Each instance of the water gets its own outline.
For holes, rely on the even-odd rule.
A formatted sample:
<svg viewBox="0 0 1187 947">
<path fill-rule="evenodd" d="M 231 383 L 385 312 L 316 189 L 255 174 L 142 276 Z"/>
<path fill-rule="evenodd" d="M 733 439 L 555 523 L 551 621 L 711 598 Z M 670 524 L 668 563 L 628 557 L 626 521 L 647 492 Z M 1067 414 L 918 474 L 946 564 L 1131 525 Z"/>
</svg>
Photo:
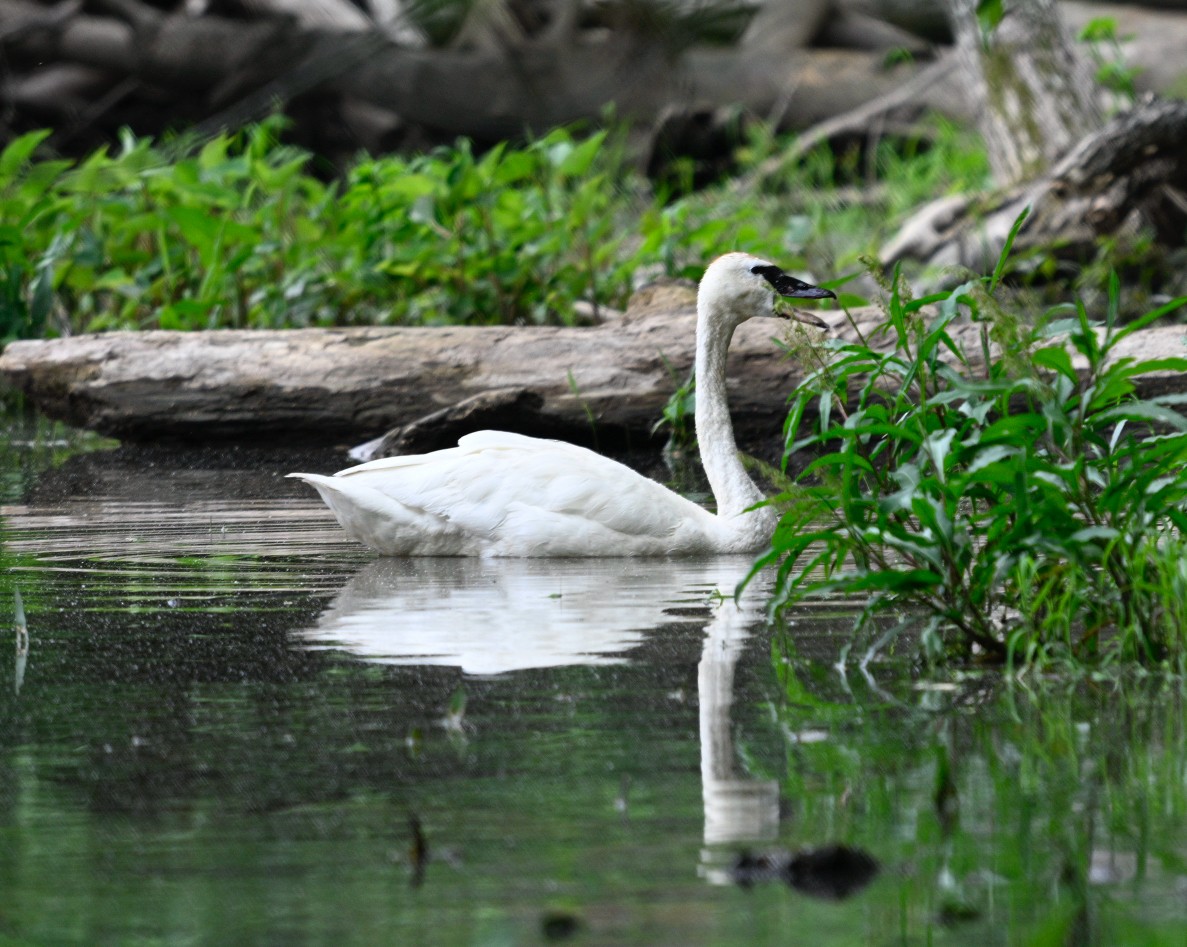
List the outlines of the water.
<svg viewBox="0 0 1187 947">
<path fill-rule="evenodd" d="M 1160 677 L 1005 681 L 994 673 L 919 675 L 903 660 L 835 668 L 852 617 L 841 609 L 816 609 L 774 627 L 762 618 L 762 582 L 736 606 L 729 597 L 747 560 L 656 562 L 378 561 L 345 541 L 315 497 L 279 475 L 290 469 L 334 469 L 335 457 L 106 451 L 38 424 L 4 440 L 0 662 L 0 944 L 813 944 L 1181 944 L 1187 941 L 1187 762 L 1181 682 Z M 807 854 L 848 852 L 834 872 L 813 872 Z M 15 630 L 14 589 L 22 594 L 28 635 Z M 742 854 L 775 868 L 737 872 Z"/>
</svg>

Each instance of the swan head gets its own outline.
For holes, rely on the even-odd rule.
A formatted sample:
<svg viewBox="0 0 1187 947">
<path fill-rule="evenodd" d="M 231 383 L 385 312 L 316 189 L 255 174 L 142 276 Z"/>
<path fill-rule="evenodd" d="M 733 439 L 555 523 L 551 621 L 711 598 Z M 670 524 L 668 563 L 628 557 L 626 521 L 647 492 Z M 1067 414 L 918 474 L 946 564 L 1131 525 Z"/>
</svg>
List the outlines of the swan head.
<svg viewBox="0 0 1187 947">
<path fill-rule="evenodd" d="M 784 272 L 780 267 L 765 260 L 745 253 L 733 252 L 717 258 L 706 270 L 698 290 L 698 310 L 703 317 L 714 319 L 734 327 L 751 318 L 759 316 L 777 316 L 796 319 L 815 325 L 824 324 L 806 314 L 777 312 L 774 305 L 779 297 L 809 299 L 836 298 L 833 292 L 804 282 Z"/>
</svg>

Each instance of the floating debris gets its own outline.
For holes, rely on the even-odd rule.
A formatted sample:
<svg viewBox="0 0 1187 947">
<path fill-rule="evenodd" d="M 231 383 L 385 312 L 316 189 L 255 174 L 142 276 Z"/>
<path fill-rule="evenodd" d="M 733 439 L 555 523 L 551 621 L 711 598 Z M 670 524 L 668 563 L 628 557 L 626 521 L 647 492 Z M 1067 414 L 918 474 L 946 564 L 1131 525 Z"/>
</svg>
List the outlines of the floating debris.
<svg viewBox="0 0 1187 947">
<path fill-rule="evenodd" d="M 880 866 L 875 858 L 863 850 L 840 844 L 832 844 L 795 853 L 780 852 L 755 855 L 748 852 L 741 853 L 734 864 L 732 874 L 734 882 L 745 889 L 757 883 L 783 881 L 799 892 L 815 897 L 832 900 L 842 900 L 863 889 L 877 876 Z"/>
<path fill-rule="evenodd" d="M 569 939 L 579 932 L 583 926 L 580 918 L 575 914 L 565 911 L 554 910 L 545 913 L 541 921 L 541 930 L 545 939 L 553 942 Z"/>
<path fill-rule="evenodd" d="M 429 847 L 419 819 L 413 812 L 408 815 L 408 824 L 411 837 L 409 849 L 409 863 L 411 868 L 410 887 L 417 888 L 424 882 L 425 871 L 429 858 Z"/>
</svg>

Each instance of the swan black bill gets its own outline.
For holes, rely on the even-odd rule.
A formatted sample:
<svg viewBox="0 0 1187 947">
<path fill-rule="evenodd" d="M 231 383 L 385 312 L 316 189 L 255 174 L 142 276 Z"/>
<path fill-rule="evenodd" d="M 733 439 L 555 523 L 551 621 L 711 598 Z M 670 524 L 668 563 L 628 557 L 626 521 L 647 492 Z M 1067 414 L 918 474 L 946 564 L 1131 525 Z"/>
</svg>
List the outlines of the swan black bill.
<svg viewBox="0 0 1187 947">
<path fill-rule="evenodd" d="M 767 264 L 753 267 L 752 272 L 763 276 L 780 296 L 792 298 L 816 299 L 825 298 L 836 298 L 834 293 L 830 290 L 809 284 L 786 273 L 775 265 Z"/>
</svg>

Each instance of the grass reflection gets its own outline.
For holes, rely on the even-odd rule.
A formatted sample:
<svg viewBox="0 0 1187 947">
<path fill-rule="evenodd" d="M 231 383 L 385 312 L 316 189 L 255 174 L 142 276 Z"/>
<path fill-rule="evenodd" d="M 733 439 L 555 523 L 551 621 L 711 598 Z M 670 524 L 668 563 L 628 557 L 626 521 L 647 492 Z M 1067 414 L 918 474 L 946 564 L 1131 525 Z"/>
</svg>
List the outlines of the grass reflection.
<svg viewBox="0 0 1187 947">
<path fill-rule="evenodd" d="M 18 501 L 42 473 L 61 464 L 71 457 L 87 452 L 112 448 L 116 442 L 95 434 L 74 429 L 31 412 L 18 411 L 9 403 L 16 397 L 10 393 L 0 393 L 0 504 Z"/>
<path fill-rule="evenodd" d="M 782 691 L 776 714 L 786 742 L 788 764 L 781 786 L 805 844 L 827 837 L 868 847 L 897 868 L 899 898 L 878 901 L 882 924 L 900 931 L 903 944 L 922 934 L 941 943 L 1034 944 L 1182 944 L 1187 936 L 1187 830 L 1187 744 L 1184 721 L 1184 682 L 1179 678 L 1146 676 L 1062 679 L 1038 676 L 1008 679 L 996 674 L 977 674 L 936 682 L 917 682 L 880 670 L 892 683 L 880 687 L 875 675 L 844 677 L 836 667 L 799 657 L 789 634 L 776 639 L 773 655 Z"/>
</svg>

